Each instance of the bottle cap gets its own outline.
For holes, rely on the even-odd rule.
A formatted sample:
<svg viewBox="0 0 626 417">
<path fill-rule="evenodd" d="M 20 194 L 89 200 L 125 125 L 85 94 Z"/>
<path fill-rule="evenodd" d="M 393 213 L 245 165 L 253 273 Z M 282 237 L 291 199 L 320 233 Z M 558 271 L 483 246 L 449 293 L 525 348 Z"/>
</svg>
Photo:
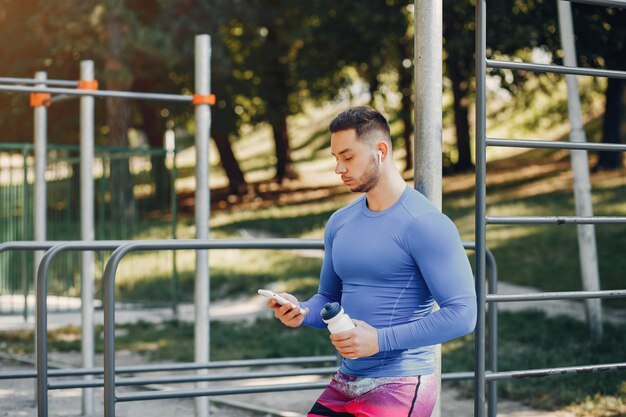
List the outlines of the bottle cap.
<svg viewBox="0 0 626 417">
<path fill-rule="evenodd" d="M 339 314 L 341 312 L 342 308 L 340 304 L 336 302 L 331 302 L 333 303 L 326 303 L 323 309 L 321 310 L 320 314 L 323 320 L 329 320 L 333 318 Z"/>
</svg>

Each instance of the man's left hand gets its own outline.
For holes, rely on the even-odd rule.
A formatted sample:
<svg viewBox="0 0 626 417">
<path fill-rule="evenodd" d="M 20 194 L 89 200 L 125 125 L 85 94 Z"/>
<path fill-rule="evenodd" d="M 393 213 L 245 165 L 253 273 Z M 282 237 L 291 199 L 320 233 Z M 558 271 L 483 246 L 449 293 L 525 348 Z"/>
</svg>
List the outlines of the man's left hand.
<svg viewBox="0 0 626 417">
<path fill-rule="evenodd" d="M 355 323 L 356 328 L 343 332 L 330 335 L 331 342 L 344 358 L 352 359 L 371 356 L 379 352 L 378 335 L 376 329 L 364 321 L 356 320 L 351 320 Z"/>
</svg>

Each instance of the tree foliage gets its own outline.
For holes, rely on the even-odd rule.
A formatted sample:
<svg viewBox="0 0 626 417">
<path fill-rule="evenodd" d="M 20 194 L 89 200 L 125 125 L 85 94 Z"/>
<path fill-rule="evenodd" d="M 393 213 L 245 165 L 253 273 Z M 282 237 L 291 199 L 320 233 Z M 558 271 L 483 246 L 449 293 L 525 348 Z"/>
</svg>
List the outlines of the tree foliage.
<svg viewBox="0 0 626 417">
<path fill-rule="evenodd" d="M 182 0 L 174 2 L 163 0 L 99 0 L 88 2 L 69 0 L 19 2 L 0 0 L 0 34 L 8 40 L 0 51 L 4 76 L 31 77 L 34 71 L 43 68 L 54 78 L 77 79 L 81 59 L 94 59 L 101 88 L 192 93 L 194 80 L 194 34 L 209 33 L 212 37 L 212 91 L 219 99 L 213 108 L 212 133 L 233 193 L 246 193 L 246 181 L 230 144 L 238 138 L 241 125 L 267 123 L 272 129 L 276 153 L 276 180 L 297 177 L 290 152 L 289 116 L 300 113 L 305 103 L 318 103 L 354 94 L 354 73 L 367 88 L 371 100 L 377 107 L 386 106 L 389 91 L 400 92 L 400 108 L 389 109 L 401 122 L 407 154 L 407 169 L 411 158 L 413 25 L 410 0 L 364 0 L 360 2 L 320 0 L 297 2 L 285 0 Z M 562 55 L 554 0 L 505 0 L 488 2 L 488 56 L 528 56 L 532 48 L 541 48 L 558 62 Z M 474 74 L 475 0 L 445 0 L 443 18 L 445 71 L 452 85 L 459 170 L 470 169 L 470 103 Z M 129 127 L 143 131 L 151 146 L 161 146 L 165 124 L 186 126 L 194 111 L 189 105 L 143 101 L 125 102 L 110 100 L 108 106 L 97 105 L 99 142 L 123 144 Z M 625 10 L 573 4 L 580 65 L 624 70 Z M 0 129 L 13 140 L 28 140 L 32 137 L 30 112 L 25 95 L 0 95 Z M 50 121 L 51 142 L 77 142 L 76 103 L 52 106 Z M 607 93 L 604 140 L 620 140 L 619 121 L 623 108 L 624 81 L 610 80 Z M 503 87 L 520 96 L 533 73 L 516 72 L 514 77 L 501 77 Z M 390 78 L 396 84 L 389 88 Z"/>
</svg>

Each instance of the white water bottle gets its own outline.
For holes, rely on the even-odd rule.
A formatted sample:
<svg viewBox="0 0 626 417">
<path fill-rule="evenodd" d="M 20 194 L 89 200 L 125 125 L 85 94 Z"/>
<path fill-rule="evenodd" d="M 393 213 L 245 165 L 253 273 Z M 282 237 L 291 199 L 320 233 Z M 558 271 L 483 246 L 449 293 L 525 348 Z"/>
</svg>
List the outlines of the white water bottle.
<svg viewBox="0 0 626 417">
<path fill-rule="evenodd" d="M 337 333 L 349 330 L 356 327 L 350 318 L 348 314 L 346 314 L 340 304 L 336 302 L 326 303 L 320 314 L 323 320 L 328 326 L 329 331 L 332 333 Z"/>
</svg>

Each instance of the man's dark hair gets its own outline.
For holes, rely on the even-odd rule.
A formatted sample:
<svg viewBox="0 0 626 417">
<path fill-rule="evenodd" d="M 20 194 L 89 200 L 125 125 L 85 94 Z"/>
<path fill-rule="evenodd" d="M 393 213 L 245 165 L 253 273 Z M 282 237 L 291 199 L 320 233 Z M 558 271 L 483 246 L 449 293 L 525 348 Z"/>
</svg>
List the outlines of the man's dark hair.
<svg viewBox="0 0 626 417">
<path fill-rule="evenodd" d="M 334 118 L 330 124 L 329 131 L 333 133 L 345 130 L 355 129 L 358 139 L 368 140 L 371 137 L 370 134 L 375 132 L 382 133 L 384 137 L 380 138 L 391 142 L 391 138 L 389 125 L 385 117 L 379 111 L 367 106 L 357 106 L 349 109 L 341 113 Z"/>
</svg>

